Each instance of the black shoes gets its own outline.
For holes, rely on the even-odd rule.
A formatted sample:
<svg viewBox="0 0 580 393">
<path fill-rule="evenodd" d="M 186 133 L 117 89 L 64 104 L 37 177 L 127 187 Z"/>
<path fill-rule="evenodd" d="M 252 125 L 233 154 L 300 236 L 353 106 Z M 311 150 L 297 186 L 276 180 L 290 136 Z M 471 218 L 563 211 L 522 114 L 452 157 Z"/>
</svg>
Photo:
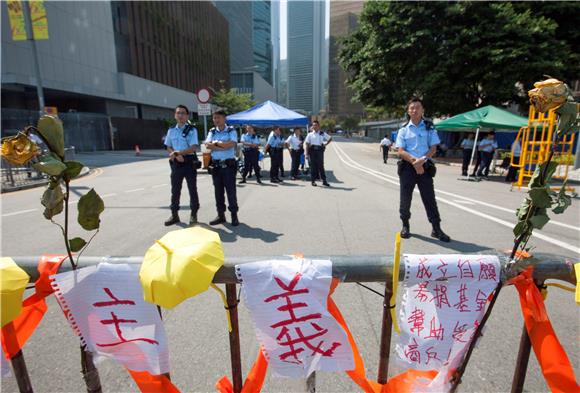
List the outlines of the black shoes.
<svg viewBox="0 0 580 393">
<path fill-rule="evenodd" d="M 317 186 L 316 182 L 312 181 L 311 184 L 313 186 Z"/>
<path fill-rule="evenodd" d="M 237 217 L 237 212 L 232 212 L 231 215 L 231 222 L 232 226 L 238 226 L 239 224 L 238 215 Z"/>
<path fill-rule="evenodd" d="M 237 184 L 242 184 L 246 183 L 246 179 L 244 178 Z"/>
<path fill-rule="evenodd" d="M 223 213 L 218 213 L 218 216 L 213 220 L 208 223 L 211 225 L 216 225 L 221 224 L 226 222 L 225 214 Z"/>
<path fill-rule="evenodd" d="M 330 184 L 328 182 L 324 181 L 323 184 L 323 186 L 330 187 Z"/>
<path fill-rule="evenodd" d="M 435 224 L 433 224 L 433 230 L 431 234 L 431 237 L 435 238 L 443 242 L 448 242 L 450 241 L 450 237 L 442 231 L 442 230 L 439 223 Z"/>
<path fill-rule="evenodd" d="M 180 219 L 177 213 L 172 213 L 172 214 L 169 219 L 164 222 L 165 227 L 166 226 L 170 226 L 176 224 L 180 222 Z"/>
<path fill-rule="evenodd" d="M 189 223 L 190 226 L 195 225 L 198 223 L 197 214 L 197 212 L 191 212 Z"/>
<path fill-rule="evenodd" d="M 410 238 L 410 230 L 409 221 L 407 220 L 408 221 L 403 221 L 402 230 L 401 228 L 400 234 L 401 238 L 406 239 Z"/>
<path fill-rule="evenodd" d="M 262 184 L 262 182 L 260 178 L 257 178 L 257 182 L 258 184 Z"/>
</svg>

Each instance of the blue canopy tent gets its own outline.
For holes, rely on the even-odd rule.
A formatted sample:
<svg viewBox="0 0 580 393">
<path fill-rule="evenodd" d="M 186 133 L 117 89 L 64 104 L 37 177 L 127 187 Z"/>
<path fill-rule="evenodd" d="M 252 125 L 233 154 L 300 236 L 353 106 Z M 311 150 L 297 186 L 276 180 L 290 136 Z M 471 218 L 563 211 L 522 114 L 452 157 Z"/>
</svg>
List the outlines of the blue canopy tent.
<svg viewBox="0 0 580 393">
<path fill-rule="evenodd" d="M 261 127 L 277 126 L 286 127 L 308 126 L 309 121 L 307 117 L 268 100 L 244 111 L 227 116 L 226 119 L 228 125 L 249 125 Z"/>
</svg>

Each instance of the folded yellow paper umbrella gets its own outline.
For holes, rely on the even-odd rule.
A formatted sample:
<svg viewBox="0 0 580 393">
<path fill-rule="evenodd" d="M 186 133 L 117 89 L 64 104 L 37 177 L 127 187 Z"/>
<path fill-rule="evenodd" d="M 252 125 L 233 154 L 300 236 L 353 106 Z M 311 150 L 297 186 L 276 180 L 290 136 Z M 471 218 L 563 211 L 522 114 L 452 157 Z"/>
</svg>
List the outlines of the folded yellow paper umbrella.
<svg viewBox="0 0 580 393">
<path fill-rule="evenodd" d="M 186 299 L 194 296 L 207 290 L 210 285 L 217 270 L 223 265 L 224 257 L 219 234 L 200 227 L 193 227 L 169 232 L 147 250 L 139 274 L 145 300 L 166 308 L 172 308 Z"/>
<path fill-rule="evenodd" d="M 1 319 L 1 328 L 12 321 L 20 314 L 22 307 L 22 297 L 29 280 L 29 275 L 16 264 L 12 258 L 3 256 L 0 260 L 0 289 Z"/>
</svg>

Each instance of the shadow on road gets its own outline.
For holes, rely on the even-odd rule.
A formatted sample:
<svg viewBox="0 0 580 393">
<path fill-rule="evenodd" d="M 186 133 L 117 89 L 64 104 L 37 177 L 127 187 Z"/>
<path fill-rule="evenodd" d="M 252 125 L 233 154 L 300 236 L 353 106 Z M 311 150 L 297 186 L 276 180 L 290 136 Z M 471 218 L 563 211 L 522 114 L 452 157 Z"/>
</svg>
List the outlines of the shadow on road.
<svg viewBox="0 0 580 393">
<path fill-rule="evenodd" d="M 487 250 L 492 251 L 491 247 L 479 245 L 474 243 L 461 242 L 461 241 L 452 239 L 449 243 L 445 243 L 433 238 L 422 235 L 416 234 L 411 234 L 412 238 L 414 238 L 433 244 L 440 246 L 440 247 L 450 249 L 457 252 L 466 253 L 475 252 L 479 252 Z"/>
<path fill-rule="evenodd" d="M 261 228 L 254 228 L 244 223 L 240 223 L 238 227 L 234 227 L 229 223 L 224 224 L 226 225 L 213 227 L 203 223 L 197 225 L 218 233 L 222 242 L 227 243 L 235 242 L 238 237 L 245 238 L 257 239 L 267 243 L 273 243 L 277 241 L 280 236 L 284 234 L 272 232 Z M 224 230 L 224 227 L 230 230 L 231 231 Z"/>
</svg>

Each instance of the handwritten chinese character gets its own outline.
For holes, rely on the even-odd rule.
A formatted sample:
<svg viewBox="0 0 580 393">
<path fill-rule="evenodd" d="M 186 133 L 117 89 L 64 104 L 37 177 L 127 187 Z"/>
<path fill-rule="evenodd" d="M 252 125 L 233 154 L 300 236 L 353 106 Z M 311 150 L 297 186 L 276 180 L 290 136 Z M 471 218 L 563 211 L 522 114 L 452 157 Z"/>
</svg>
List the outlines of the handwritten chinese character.
<svg viewBox="0 0 580 393">
<path fill-rule="evenodd" d="M 449 265 L 442 259 L 440 259 L 440 266 L 437 267 L 437 269 L 441 272 L 441 276 L 437 279 L 440 280 L 446 280 L 448 279 L 458 277 L 456 276 L 447 276 L 446 274 L 448 269 L 445 267 Z"/>
<path fill-rule="evenodd" d="M 464 335 L 465 335 L 467 331 L 468 325 L 466 324 L 459 325 L 459 321 L 457 321 L 454 328 L 453 332 L 452 337 L 455 341 L 463 343 L 467 343 L 468 341 L 464 339 Z"/>
<path fill-rule="evenodd" d="M 460 271 L 460 277 L 461 279 L 468 278 L 474 278 L 473 270 L 472 269 L 469 260 L 466 260 L 462 261 L 461 258 L 458 262 L 458 267 Z"/>
<path fill-rule="evenodd" d="M 419 283 L 419 288 L 414 290 L 415 293 L 416 291 L 415 299 L 417 299 L 421 302 L 425 302 L 428 298 L 427 294 L 429 293 L 427 289 L 428 283 L 426 280 L 425 282 L 421 283 Z"/>
<path fill-rule="evenodd" d="M 436 317 L 433 317 L 430 322 L 430 331 L 429 336 L 426 336 L 425 339 L 431 338 L 435 338 L 436 340 L 443 341 L 444 335 L 444 330 L 443 326 L 439 323 L 439 328 L 437 328 L 437 322 Z"/>
<path fill-rule="evenodd" d="M 120 305 L 135 305 L 135 302 L 131 300 L 120 300 L 116 297 L 113 295 L 112 291 L 108 288 L 103 288 L 104 292 L 114 301 L 106 301 L 93 303 L 94 308 L 95 307 L 104 307 Z"/>
<path fill-rule="evenodd" d="M 159 345 L 159 343 L 155 340 L 145 338 L 127 339 L 123 338 L 122 332 L 120 326 L 121 323 L 137 323 L 137 320 L 127 319 L 119 319 L 115 313 L 111 312 L 112 319 L 108 320 L 100 320 L 101 324 L 106 325 L 115 324 L 115 330 L 120 341 L 106 344 L 101 344 L 97 343 L 96 345 L 100 347 L 109 347 L 119 345 L 124 343 L 142 341 L 151 344 Z"/>
<path fill-rule="evenodd" d="M 422 330 L 424 330 L 424 321 L 425 313 L 423 310 L 415 308 L 408 319 L 408 323 L 413 325 L 410 329 L 411 333 L 412 333 L 416 332 L 419 337 Z"/>
<path fill-rule="evenodd" d="M 479 311 L 483 310 L 487 302 L 488 296 L 483 291 L 479 290 L 476 296 L 475 302 L 477 306 L 477 309 L 474 311 Z"/>
<path fill-rule="evenodd" d="M 442 284 L 441 285 L 437 284 L 436 283 L 434 290 L 435 294 L 431 300 L 431 302 L 434 301 L 437 308 L 442 308 L 442 305 L 446 304 L 449 308 L 450 306 L 447 295 L 447 286 Z"/>
<path fill-rule="evenodd" d="M 429 365 L 430 361 L 433 360 L 441 361 L 438 356 L 438 353 L 434 351 L 432 351 L 434 347 L 433 346 L 426 349 L 427 358 L 426 365 Z"/>
<path fill-rule="evenodd" d="M 480 262 L 480 269 L 478 281 L 481 281 L 482 279 L 487 280 L 492 280 L 496 281 L 497 280 L 495 267 L 492 263 L 488 263 Z"/>
<path fill-rule="evenodd" d="M 472 311 L 468 309 L 468 304 L 467 306 L 468 299 L 466 295 L 467 286 L 464 282 L 460 285 L 460 289 L 456 292 L 459 293 L 459 302 L 453 306 L 461 312 L 470 312 Z"/>
<path fill-rule="evenodd" d="M 413 338 L 413 344 L 409 344 L 407 349 L 404 351 L 405 355 L 409 361 L 413 362 L 420 363 L 420 352 L 417 348 L 419 347 L 415 338 Z"/>
<path fill-rule="evenodd" d="M 419 261 L 418 272 L 417 270 L 416 278 L 424 279 L 425 278 L 431 278 L 432 274 L 430 271 L 430 267 L 425 265 L 425 262 L 427 262 L 428 258 L 421 258 Z"/>
</svg>

